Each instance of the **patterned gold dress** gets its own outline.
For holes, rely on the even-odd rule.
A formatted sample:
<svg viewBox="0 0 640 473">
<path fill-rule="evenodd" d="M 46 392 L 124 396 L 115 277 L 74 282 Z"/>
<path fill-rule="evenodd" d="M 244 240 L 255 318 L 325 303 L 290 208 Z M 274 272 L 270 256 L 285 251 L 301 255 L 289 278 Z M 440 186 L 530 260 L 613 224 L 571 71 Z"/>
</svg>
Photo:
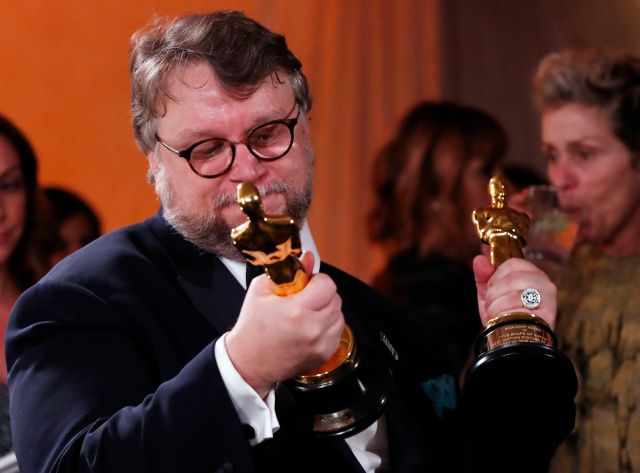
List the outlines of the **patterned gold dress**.
<svg viewBox="0 0 640 473">
<path fill-rule="evenodd" d="M 623 473 L 640 472 L 640 255 L 625 257 L 609 257 L 593 247 L 583 246 L 575 251 L 567 267 L 558 278 L 558 296 L 559 310 L 556 331 L 562 348 L 575 364 L 580 382 L 576 428 L 570 438 L 558 449 L 550 471 L 554 473 Z"/>
</svg>

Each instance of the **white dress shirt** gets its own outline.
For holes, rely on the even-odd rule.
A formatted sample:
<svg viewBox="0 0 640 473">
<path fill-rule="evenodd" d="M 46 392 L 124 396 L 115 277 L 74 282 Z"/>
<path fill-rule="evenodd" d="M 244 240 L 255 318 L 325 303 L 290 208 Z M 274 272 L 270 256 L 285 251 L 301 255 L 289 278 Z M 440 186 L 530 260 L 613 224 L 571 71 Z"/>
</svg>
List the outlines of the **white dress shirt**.
<svg viewBox="0 0 640 473">
<path fill-rule="evenodd" d="M 248 385 L 235 368 L 228 355 L 224 342 L 226 333 L 216 343 L 214 349 L 215 358 L 229 395 L 242 423 L 250 425 L 255 432 L 255 437 L 249 441 L 253 446 L 271 437 L 280 427 L 275 411 L 275 392 L 273 388 L 264 400 Z M 379 473 L 386 468 L 388 458 L 387 439 L 384 417 L 381 418 L 363 431 L 355 435 L 345 439 L 354 455 L 367 473 Z M 306 221 L 304 221 L 300 232 L 302 251 L 311 251 L 315 257 L 313 273 L 318 273 L 320 265 L 320 259 L 318 251 Z M 224 258 L 220 259 L 242 286 L 246 290 L 246 264 Z"/>
</svg>

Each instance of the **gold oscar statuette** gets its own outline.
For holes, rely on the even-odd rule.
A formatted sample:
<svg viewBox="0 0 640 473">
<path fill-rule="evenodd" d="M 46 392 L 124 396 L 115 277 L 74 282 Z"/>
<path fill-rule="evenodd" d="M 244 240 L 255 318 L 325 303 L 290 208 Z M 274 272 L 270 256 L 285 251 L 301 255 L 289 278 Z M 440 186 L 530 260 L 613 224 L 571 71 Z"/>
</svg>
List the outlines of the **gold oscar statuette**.
<svg viewBox="0 0 640 473">
<path fill-rule="evenodd" d="M 528 443 L 527 434 L 531 425 L 554 425 L 548 432 L 571 432 L 575 417 L 575 406 L 574 401 L 577 390 L 577 378 L 571 361 L 556 348 L 556 337 L 547 322 L 532 312 L 544 301 L 534 288 L 523 288 L 523 307 L 531 310 L 516 310 L 500 314 L 494 314 L 475 341 L 475 355 L 465 375 L 463 391 L 463 401 L 469 425 L 483 426 L 479 429 L 489 436 L 508 435 Z M 529 216 L 507 206 L 507 189 L 501 177 L 494 176 L 488 185 L 492 205 L 475 209 L 472 218 L 482 242 L 488 245 L 492 264 L 497 267 L 510 258 L 522 258 L 529 227 Z M 499 461 L 499 448 L 485 452 L 495 461 Z M 497 426 L 514 426 L 506 432 L 496 432 Z M 524 296 L 530 291 L 536 296 L 531 302 Z M 514 472 L 519 470 L 518 465 L 514 465 Z"/>
<path fill-rule="evenodd" d="M 365 428 L 377 419 L 387 399 L 391 382 L 389 367 L 378 367 L 369 362 L 358 347 L 350 326 L 345 325 L 337 350 L 328 361 L 309 372 L 302 373 L 286 383 L 291 390 L 291 395 L 303 421 L 304 427 L 321 436 L 335 436 L 350 435 Z M 284 297 L 303 290 L 309 279 L 299 259 L 301 252 L 301 242 L 297 225 L 290 215 L 265 215 L 259 191 L 252 182 L 244 182 L 237 187 L 237 201 L 248 220 L 232 230 L 231 236 L 235 246 L 250 264 L 261 267 L 272 282 L 274 294 Z"/>
<path fill-rule="evenodd" d="M 482 242 L 489 245 L 491 262 L 496 268 L 510 258 L 522 258 L 530 223 L 529 216 L 507 206 L 507 189 L 500 176 L 494 176 L 489 182 L 489 192 L 492 204 L 488 207 L 481 207 L 474 210 L 472 217 Z M 485 327 L 486 336 L 483 340 L 484 345 L 479 348 L 483 351 L 514 343 L 531 343 L 552 347 L 556 347 L 556 338 L 545 320 L 529 312 L 521 311 L 515 311 L 497 315 L 490 320 Z"/>
</svg>

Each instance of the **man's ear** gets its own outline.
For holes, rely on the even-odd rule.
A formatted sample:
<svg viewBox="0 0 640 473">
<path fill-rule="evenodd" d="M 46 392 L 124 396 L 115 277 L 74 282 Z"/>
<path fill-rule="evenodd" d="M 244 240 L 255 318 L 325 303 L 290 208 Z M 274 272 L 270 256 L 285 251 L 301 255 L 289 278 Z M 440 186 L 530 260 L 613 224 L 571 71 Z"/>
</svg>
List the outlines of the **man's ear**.
<svg viewBox="0 0 640 473">
<path fill-rule="evenodd" d="M 155 184 L 155 177 L 160 168 L 160 164 L 156 155 L 155 151 L 150 151 L 146 156 L 148 161 L 148 165 L 147 178 L 150 184 Z"/>
</svg>

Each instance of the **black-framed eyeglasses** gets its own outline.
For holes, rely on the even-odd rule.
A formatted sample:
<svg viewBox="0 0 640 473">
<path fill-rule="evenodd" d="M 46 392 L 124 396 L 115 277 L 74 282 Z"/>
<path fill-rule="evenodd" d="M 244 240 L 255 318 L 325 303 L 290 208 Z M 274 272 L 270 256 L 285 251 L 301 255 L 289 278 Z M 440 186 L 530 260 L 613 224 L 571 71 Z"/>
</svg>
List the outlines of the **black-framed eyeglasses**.
<svg viewBox="0 0 640 473">
<path fill-rule="evenodd" d="M 230 169 L 235 159 L 237 144 L 244 144 L 252 155 L 260 160 L 271 161 L 281 158 L 287 154 L 291 148 L 294 140 L 294 129 L 297 124 L 300 113 L 300 108 L 295 118 L 273 120 L 257 125 L 249 130 L 243 139 L 236 141 L 232 141 L 221 138 L 210 138 L 196 142 L 184 150 L 178 150 L 166 144 L 156 135 L 156 139 L 162 146 L 186 160 L 193 171 L 198 175 L 205 178 L 214 178 L 222 175 Z"/>
</svg>

